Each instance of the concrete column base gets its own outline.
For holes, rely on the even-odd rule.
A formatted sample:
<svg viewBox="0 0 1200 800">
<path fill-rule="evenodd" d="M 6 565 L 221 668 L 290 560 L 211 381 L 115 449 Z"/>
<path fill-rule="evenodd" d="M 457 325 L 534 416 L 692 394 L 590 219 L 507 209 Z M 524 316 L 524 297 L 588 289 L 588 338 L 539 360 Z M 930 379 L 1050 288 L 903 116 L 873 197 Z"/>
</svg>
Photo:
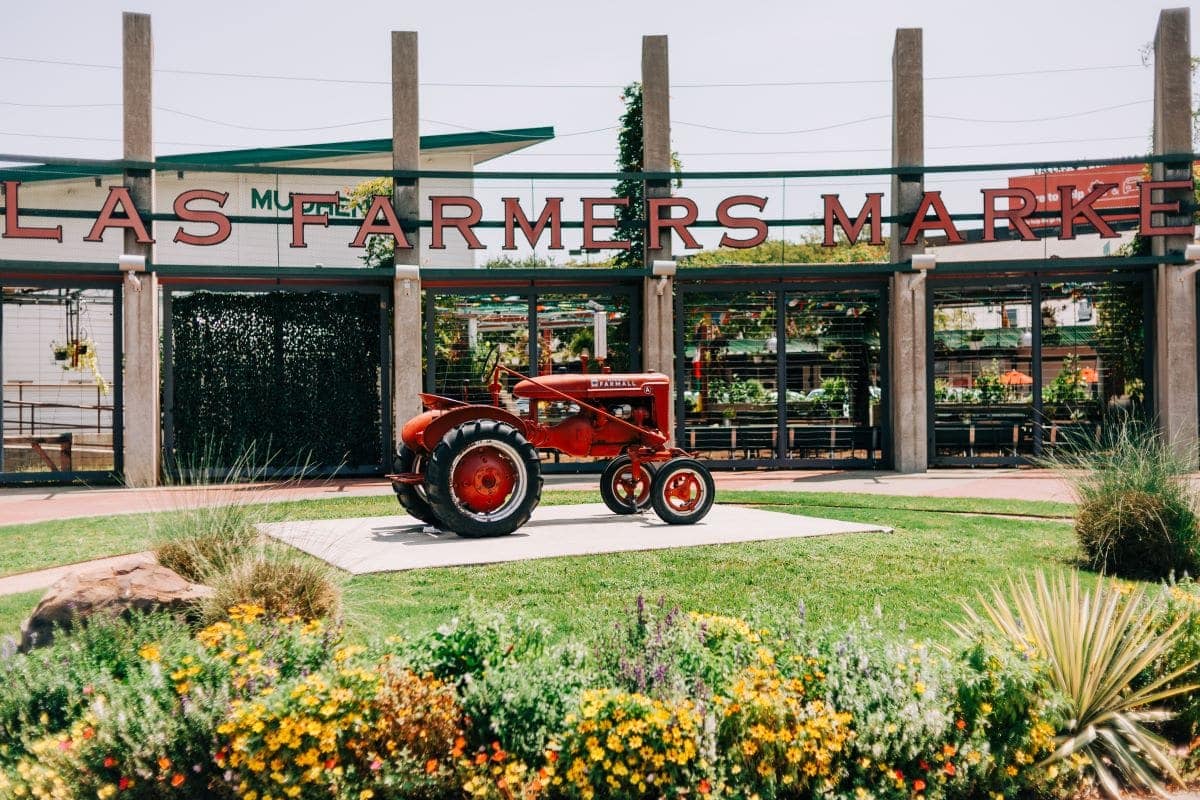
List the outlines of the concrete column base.
<svg viewBox="0 0 1200 800">
<path fill-rule="evenodd" d="M 398 448 L 401 429 L 408 420 L 422 411 L 419 395 L 423 390 L 422 367 L 423 333 L 420 280 L 397 278 L 393 284 L 393 341 L 392 396 L 394 448 Z M 392 454 L 386 454 L 385 463 L 390 463 Z"/>
<path fill-rule="evenodd" d="M 642 339 L 643 369 L 647 371 L 660 372 L 675 379 L 674 326 L 674 278 L 645 278 L 643 284 L 643 334 Z M 673 395 L 671 411 L 672 415 L 667 432 L 674 438 L 674 421 L 673 417 L 675 397 Z M 673 391 L 678 392 L 680 387 L 674 386 Z"/>
<path fill-rule="evenodd" d="M 924 273 L 895 273 L 890 281 L 889 324 L 889 378 L 890 414 L 894 469 L 902 473 L 924 472 L 928 467 L 927 352 L 926 341 L 926 282 Z"/>
<path fill-rule="evenodd" d="M 126 486 L 141 488 L 159 485 L 161 471 L 160 358 L 160 328 L 159 289 L 154 272 L 128 273 L 122 291 L 123 350 L 122 356 L 123 384 L 123 475 Z"/>
</svg>

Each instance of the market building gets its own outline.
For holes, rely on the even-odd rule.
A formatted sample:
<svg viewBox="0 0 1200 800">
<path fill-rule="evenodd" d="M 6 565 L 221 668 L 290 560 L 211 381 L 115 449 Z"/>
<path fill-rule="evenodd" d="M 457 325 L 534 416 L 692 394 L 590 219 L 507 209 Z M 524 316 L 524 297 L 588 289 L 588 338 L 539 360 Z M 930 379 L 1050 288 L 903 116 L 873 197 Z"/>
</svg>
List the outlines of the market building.
<svg viewBox="0 0 1200 800">
<path fill-rule="evenodd" d="M 764 199 L 738 193 L 698 202 L 672 189 L 667 38 L 644 37 L 642 67 L 646 239 L 641 268 L 586 267 L 481 269 L 480 231 L 503 229 L 505 244 L 559 240 L 579 230 L 584 251 L 612 249 L 610 188 L 617 174 L 564 173 L 597 188 L 582 202 L 479 203 L 480 164 L 554 137 L 550 127 L 417 137 L 416 34 L 393 33 L 393 138 L 379 140 L 157 157 L 150 146 L 150 18 L 126 14 L 126 147 L 120 163 L 58 159 L 0 169 L 5 189 L 5 232 L 0 241 L 4 405 L 2 481 L 123 479 L 134 485 L 153 484 L 166 470 L 227 464 L 252 445 L 270 453 L 273 468 L 369 473 L 387 472 L 400 424 L 419 409 L 419 392 L 485 400 L 479 369 L 492 354 L 527 373 L 663 371 L 675 380 L 671 433 L 678 445 L 729 468 L 789 466 L 923 470 L 930 466 L 1026 464 L 1068 443 L 1098 442 L 1115 414 L 1141 413 L 1183 451 L 1198 441 L 1196 260 L 1188 9 L 1162 11 L 1155 41 L 1154 153 L 1144 157 L 1015 165 L 925 166 L 922 31 L 899 29 L 893 51 L 893 150 L 890 193 L 824 195 L 824 218 L 778 221 Z M 888 241 L 888 259 L 874 263 L 687 266 L 693 224 L 721 228 L 728 248 L 750 247 L 778 222 L 824 232 L 825 241 Z M 949 209 L 925 177 L 958 170 L 981 173 L 982 207 Z M 397 191 L 376 188 L 350 203 L 356 186 L 395 177 Z M 747 176 L 725 171 L 696 177 L 711 186 Z M 570 411 L 550 403 L 543 419 Z"/>
</svg>

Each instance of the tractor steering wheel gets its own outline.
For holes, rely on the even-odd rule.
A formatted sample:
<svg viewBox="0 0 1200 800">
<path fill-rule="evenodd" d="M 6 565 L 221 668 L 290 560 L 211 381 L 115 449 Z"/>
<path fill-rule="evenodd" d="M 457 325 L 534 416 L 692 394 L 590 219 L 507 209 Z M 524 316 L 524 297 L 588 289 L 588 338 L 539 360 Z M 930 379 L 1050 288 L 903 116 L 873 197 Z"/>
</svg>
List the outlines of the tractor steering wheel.
<svg viewBox="0 0 1200 800">
<path fill-rule="evenodd" d="M 500 352 L 497 344 L 493 344 L 482 364 L 482 381 L 484 386 L 489 385 L 500 361 Z"/>
</svg>

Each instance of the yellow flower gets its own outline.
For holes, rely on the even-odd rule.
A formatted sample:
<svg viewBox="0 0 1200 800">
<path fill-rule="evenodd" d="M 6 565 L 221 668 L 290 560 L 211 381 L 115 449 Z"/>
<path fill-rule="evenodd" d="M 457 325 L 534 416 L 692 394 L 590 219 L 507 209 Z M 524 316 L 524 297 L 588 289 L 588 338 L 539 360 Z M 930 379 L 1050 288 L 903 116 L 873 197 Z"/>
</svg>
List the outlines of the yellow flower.
<svg viewBox="0 0 1200 800">
<path fill-rule="evenodd" d="M 147 661 L 154 662 L 159 662 L 161 655 L 159 646 L 155 643 L 145 645 L 139 649 L 138 653 L 140 657 Z"/>
</svg>

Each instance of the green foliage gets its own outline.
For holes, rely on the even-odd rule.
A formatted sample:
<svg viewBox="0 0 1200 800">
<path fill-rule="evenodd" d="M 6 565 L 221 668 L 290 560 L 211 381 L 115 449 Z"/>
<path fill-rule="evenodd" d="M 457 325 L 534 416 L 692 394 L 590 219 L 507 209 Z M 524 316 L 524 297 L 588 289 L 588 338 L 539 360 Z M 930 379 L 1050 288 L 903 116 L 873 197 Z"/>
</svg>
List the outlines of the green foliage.
<svg viewBox="0 0 1200 800">
<path fill-rule="evenodd" d="M 1152 426 L 1129 417 L 1107 426 L 1099 448 L 1069 446 L 1056 453 L 1047 463 L 1060 469 L 1080 499 L 1075 531 L 1087 564 L 1094 569 L 1120 576 L 1163 579 L 1172 573 L 1195 572 L 1197 565 L 1197 533 L 1196 496 L 1189 480 L 1194 459 L 1174 451 Z"/>
<path fill-rule="evenodd" d="M 380 177 L 365 180 L 347 191 L 347 198 L 352 209 L 365 216 L 376 194 L 389 197 L 393 196 L 394 180 L 389 177 Z M 366 238 L 364 254 L 360 258 L 367 267 L 392 267 L 395 262 L 395 238 L 387 235 L 371 235 Z"/>
<path fill-rule="evenodd" d="M 1175 674 L 1180 675 L 1168 685 L 1200 685 L 1200 669 L 1195 666 L 1200 660 L 1200 587 L 1193 578 L 1186 576 L 1178 580 L 1171 579 L 1164 585 L 1160 599 L 1161 611 L 1157 617 L 1157 630 L 1165 631 L 1174 627 L 1176 631 L 1173 642 L 1140 678 L 1139 685 L 1152 682 L 1164 676 Z M 1200 693 L 1185 692 L 1164 699 L 1164 704 L 1176 714 L 1166 727 L 1174 739 L 1192 741 L 1200 734 Z M 1190 756 L 1193 771 L 1200 754 L 1193 746 Z"/>
<path fill-rule="evenodd" d="M 997 588 L 983 603 L 982 614 L 967 606 L 970 629 L 994 631 L 1031 656 L 1045 661 L 1057 689 L 1066 700 L 1066 721 L 1055 755 L 1055 761 L 1083 755 L 1106 796 L 1119 799 L 1123 783 L 1162 794 L 1161 777 L 1181 782 L 1165 742 L 1144 725 L 1168 718 L 1170 714 L 1151 706 L 1169 697 L 1195 690 L 1195 685 L 1170 685 L 1184 673 L 1196 667 L 1194 662 L 1147 682 L 1139 682 L 1140 675 L 1174 647 L 1179 623 L 1160 629 L 1155 605 L 1141 592 L 1100 580 L 1092 592 L 1081 588 L 1077 574 L 1051 580 L 1039 572 L 1033 585 L 1026 578 L 1010 582 L 1007 593 Z"/>
<path fill-rule="evenodd" d="M 173 386 L 172 397 L 175 457 L 184 464 L 211 457 L 216 467 L 230 465 L 244 452 L 271 453 L 277 466 L 304 465 L 327 468 L 382 464 L 380 389 L 380 303 L 378 295 L 365 293 L 293 292 L 245 293 L 196 292 L 173 297 L 171 320 L 173 340 Z"/>
<path fill-rule="evenodd" d="M 841 240 L 833 247 L 824 247 L 820 236 L 814 234 L 806 236 L 797 242 L 782 240 L 769 240 L 758 246 L 744 249 L 722 248 L 701 251 L 680 259 L 681 266 L 694 267 L 710 267 L 739 264 L 842 263 L 873 262 L 887 261 L 888 256 L 887 245 L 871 245 L 861 240 L 853 245 Z"/>
<path fill-rule="evenodd" d="M 837 409 L 849 400 L 849 385 L 846 379 L 840 375 L 822 379 L 820 387 L 823 393 L 820 397 L 822 403 L 831 408 Z"/>
<path fill-rule="evenodd" d="M 709 397 L 711 401 L 719 403 L 739 403 L 758 404 L 767 402 L 767 393 L 763 384 L 760 380 L 754 378 L 742 380 L 726 381 L 718 378 L 714 378 L 709 381 Z"/>
<path fill-rule="evenodd" d="M 616 184 L 613 191 L 613 197 L 629 199 L 628 205 L 616 208 L 615 215 L 617 222 L 612 238 L 631 241 L 630 249 L 616 252 L 613 258 L 614 266 L 621 268 L 640 268 L 644 266 L 645 250 L 645 187 L 643 181 L 633 178 L 625 178 Z M 643 96 L 640 81 L 626 85 L 622 92 L 622 100 L 626 106 L 619 123 L 617 167 L 622 172 L 639 172 L 643 170 L 644 161 L 643 138 Z"/>
<path fill-rule="evenodd" d="M 617 222 L 612 239 L 631 241 L 631 246 L 626 250 L 617 251 L 611 260 L 613 266 L 620 268 L 643 268 L 645 256 L 645 183 L 637 178 L 627 178 L 619 181 L 613 188 L 613 197 L 629 199 L 628 206 L 615 208 L 615 217 Z M 634 82 L 623 88 L 621 97 L 626 107 L 620 119 L 617 166 L 619 171 L 634 173 L 644 171 L 643 94 L 640 82 Z M 682 167 L 676 152 L 671 152 L 672 170 L 679 172 Z M 682 181 L 676 180 L 675 185 L 680 186 Z"/>
<path fill-rule="evenodd" d="M 1069 354 L 1064 358 L 1059 372 L 1050 384 L 1043 389 L 1043 398 L 1045 403 L 1068 406 L 1085 402 L 1089 396 L 1087 384 L 1083 377 L 1076 354 Z"/>
<path fill-rule="evenodd" d="M 600 640 L 596 654 L 600 672 L 612 685 L 627 691 L 663 699 L 687 696 L 706 698 L 715 692 L 724 691 L 736 673 L 751 663 L 758 638 L 742 620 L 710 615 L 687 614 L 676 608 L 668 608 L 664 598 L 650 604 L 639 594 L 634 608 Z"/>
<path fill-rule="evenodd" d="M 413 642 L 408 649 L 407 657 L 418 671 L 428 671 L 441 680 L 451 681 L 480 677 L 486 672 L 499 668 L 507 662 L 540 657 L 546 653 L 548 634 L 545 625 L 539 621 L 470 609 L 468 613 L 452 620 Z"/>
<path fill-rule="evenodd" d="M 541 759 L 559 731 L 568 712 L 577 706 L 581 692 L 593 681 L 593 674 L 583 649 L 569 645 L 557 647 L 540 655 L 504 659 L 496 666 L 463 681 L 459 693 L 463 710 L 473 723 L 469 733 L 471 744 L 476 747 L 487 746 L 496 741 L 503 743 L 505 749 L 527 763 L 536 763 Z"/>
<path fill-rule="evenodd" d="M 974 387 L 978 396 L 978 402 L 985 404 L 992 404 L 999 403 L 1003 396 L 1003 386 L 1000 382 L 1000 376 L 998 363 L 994 358 L 992 364 L 982 370 L 974 379 Z"/>
<path fill-rule="evenodd" d="M 543 257 L 534 252 L 525 256 L 517 258 L 507 255 L 500 256 L 492 258 L 485 262 L 483 266 L 488 269 L 533 269 L 552 268 L 556 266 L 552 258 Z"/>
<path fill-rule="evenodd" d="M 137 616 L 130 619 L 101 616 L 95 617 L 86 625 L 59 636 L 48 646 L 0 661 L 0 765 L 23 754 L 31 740 L 66 730 L 95 700 L 98 691 L 119 683 L 136 680 L 144 664 L 137 651 L 146 644 L 154 641 L 186 639 L 188 631 L 184 625 L 165 615 Z"/>
</svg>

